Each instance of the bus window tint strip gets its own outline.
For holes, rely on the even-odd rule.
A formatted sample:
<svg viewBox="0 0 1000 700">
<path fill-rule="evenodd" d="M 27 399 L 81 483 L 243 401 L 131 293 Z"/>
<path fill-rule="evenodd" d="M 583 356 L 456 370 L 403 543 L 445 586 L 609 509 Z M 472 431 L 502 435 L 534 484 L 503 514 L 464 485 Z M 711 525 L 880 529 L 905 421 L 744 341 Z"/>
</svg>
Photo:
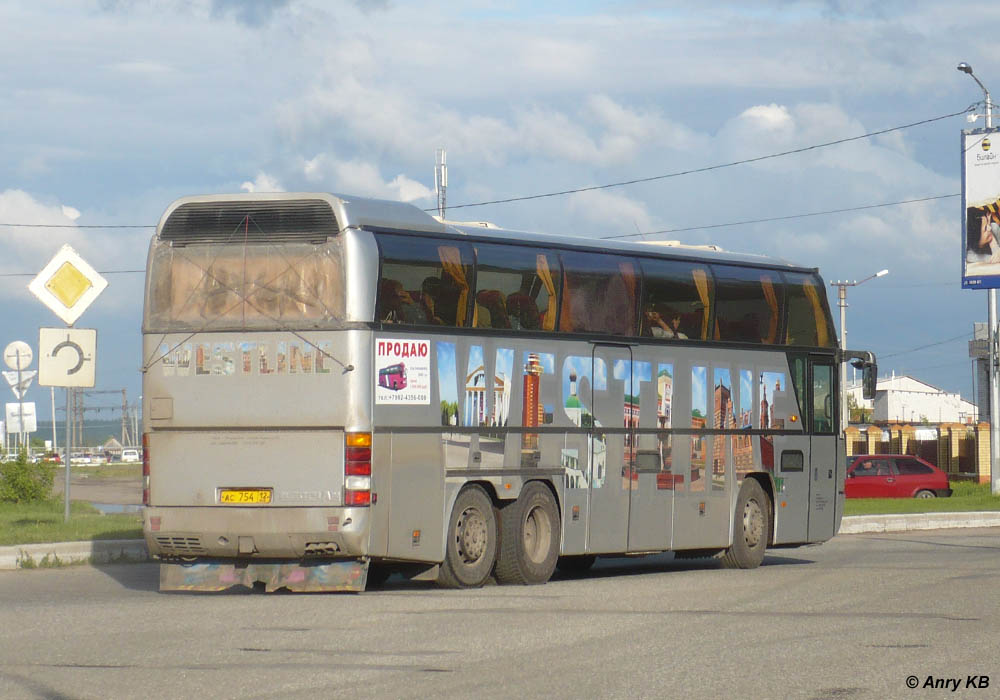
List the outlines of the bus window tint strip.
<svg viewBox="0 0 1000 700">
<path fill-rule="evenodd" d="M 385 324 L 455 327 L 534 333 L 552 331 L 672 340 L 693 340 L 832 348 L 837 343 L 821 279 L 814 273 L 665 258 L 645 258 L 576 250 L 553 250 L 531 246 L 387 233 L 378 233 L 381 263 L 375 321 Z"/>
</svg>

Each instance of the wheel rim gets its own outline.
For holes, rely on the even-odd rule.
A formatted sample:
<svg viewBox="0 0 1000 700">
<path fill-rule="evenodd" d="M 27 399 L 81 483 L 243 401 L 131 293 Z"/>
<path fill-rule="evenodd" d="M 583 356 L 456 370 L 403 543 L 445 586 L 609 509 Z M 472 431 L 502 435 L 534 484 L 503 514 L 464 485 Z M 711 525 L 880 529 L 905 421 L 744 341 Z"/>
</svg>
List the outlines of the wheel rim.
<svg viewBox="0 0 1000 700">
<path fill-rule="evenodd" d="M 758 503 L 754 500 L 748 500 L 745 506 L 743 514 L 743 532 L 744 540 L 748 547 L 753 548 L 757 546 L 763 540 L 764 522 L 764 518 L 763 513 Z"/>
<path fill-rule="evenodd" d="M 544 562 L 549 552 L 552 533 L 552 527 L 547 514 L 542 507 L 536 506 L 530 509 L 526 516 L 522 533 L 523 549 L 529 560 L 537 564 Z"/>
<path fill-rule="evenodd" d="M 455 532 L 458 552 L 464 564 L 473 564 L 477 562 L 483 557 L 487 547 L 487 526 L 486 519 L 477 507 L 467 507 L 461 514 L 456 523 L 456 528 Z"/>
<path fill-rule="evenodd" d="M 934 494 L 928 491 L 922 491 L 918 493 L 918 497 L 921 498 L 928 499 L 934 497 Z"/>
</svg>

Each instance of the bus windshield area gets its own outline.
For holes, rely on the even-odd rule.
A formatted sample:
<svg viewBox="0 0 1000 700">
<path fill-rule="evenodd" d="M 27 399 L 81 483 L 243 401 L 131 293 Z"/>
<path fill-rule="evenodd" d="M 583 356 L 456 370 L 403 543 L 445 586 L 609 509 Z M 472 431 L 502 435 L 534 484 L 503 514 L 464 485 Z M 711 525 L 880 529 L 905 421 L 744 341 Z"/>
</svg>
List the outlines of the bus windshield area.
<svg viewBox="0 0 1000 700">
<path fill-rule="evenodd" d="M 260 244 L 197 244 L 181 246 L 157 240 L 153 244 L 148 280 L 145 326 L 148 331 L 219 330 L 297 328 L 336 328 L 341 326 L 345 312 L 343 265 L 339 242 Z"/>
</svg>

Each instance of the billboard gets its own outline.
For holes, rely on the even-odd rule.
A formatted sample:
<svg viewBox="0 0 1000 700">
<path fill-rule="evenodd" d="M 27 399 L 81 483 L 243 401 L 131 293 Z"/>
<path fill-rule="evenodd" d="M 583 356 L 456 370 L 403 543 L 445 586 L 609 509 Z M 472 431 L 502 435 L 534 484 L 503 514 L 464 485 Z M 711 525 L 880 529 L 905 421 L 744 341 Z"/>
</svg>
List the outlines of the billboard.
<svg viewBox="0 0 1000 700">
<path fill-rule="evenodd" d="M 997 134 L 1000 128 L 962 130 L 962 192 L 963 206 L 962 287 L 976 289 L 1000 288 L 1000 138 Z"/>
</svg>

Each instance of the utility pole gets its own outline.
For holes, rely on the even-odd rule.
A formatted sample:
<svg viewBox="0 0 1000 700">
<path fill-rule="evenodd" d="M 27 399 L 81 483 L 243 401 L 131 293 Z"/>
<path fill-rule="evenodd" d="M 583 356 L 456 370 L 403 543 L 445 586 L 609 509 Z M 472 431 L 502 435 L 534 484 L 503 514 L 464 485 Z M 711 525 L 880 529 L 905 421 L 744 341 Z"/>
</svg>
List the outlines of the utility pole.
<svg viewBox="0 0 1000 700">
<path fill-rule="evenodd" d="M 995 288 L 990 288 L 988 292 L 989 363 L 990 409 L 990 473 L 991 491 L 993 495 L 1000 495 L 1000 421 L 997 416 L 1000 411 L 1000 376 L 998 376 L 997 296 Z M 958 70 L 971 76 L 983 91 L 985 99 L 985 121 L 987 130 L 992 129 L 992 103 L 989 91 L 974 73 L 971 65 L 963 62 L 956 66 Z M 965 214 L 963 209 L 963 219 Z"/>
<path fill-rule="evenodd" d="M 880 277 L 889 273 L 889 269 L 884 269 L 859 281 L 838 281 L 829 283 L 838 288 L 838 305 L 840 309 L 840 347 L 842 355 L 846 354 L 847 346 L 846 311 L 847 307 L 846 294 L 847 287 L 857 286 L 874 278 Z M 847 383 L 847 360 L 842 360 L 840 364 L 841 375 L 840 388 L 841 418 L 841 430 L 845 431 L 849 424 L 849 409 L 847 403 L 846 387 Z"/>
</svg>

